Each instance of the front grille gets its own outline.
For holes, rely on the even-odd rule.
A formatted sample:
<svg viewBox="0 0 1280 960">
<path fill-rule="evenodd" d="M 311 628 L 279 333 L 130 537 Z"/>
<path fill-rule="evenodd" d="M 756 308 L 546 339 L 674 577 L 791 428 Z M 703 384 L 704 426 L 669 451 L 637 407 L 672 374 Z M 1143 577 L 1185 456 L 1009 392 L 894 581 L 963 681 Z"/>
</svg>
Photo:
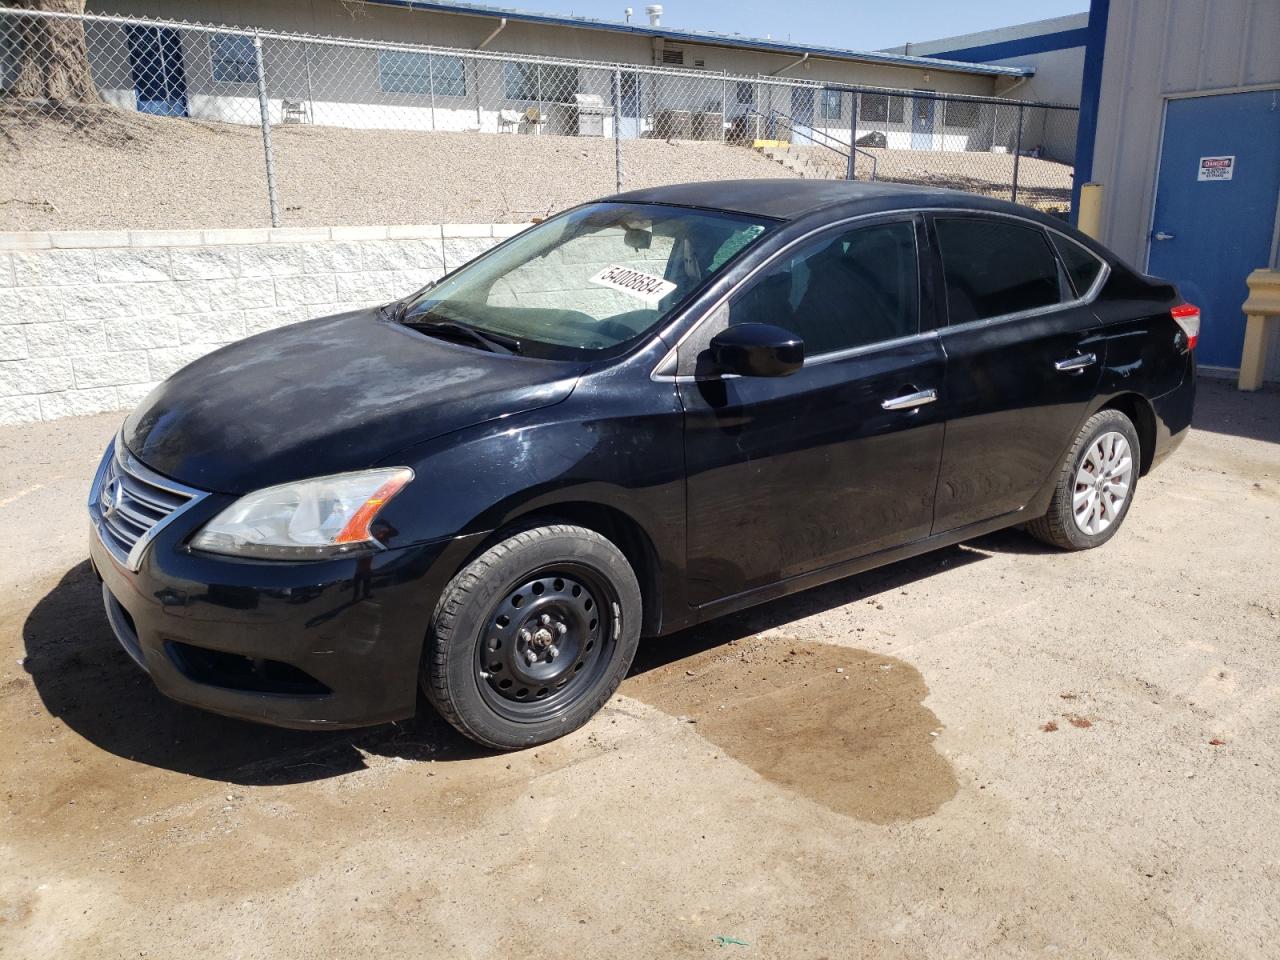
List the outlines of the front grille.
<svg viewBox="0 0 1280 960">
<path fill-rule="evenodd" d="M 184 509 L 203 497 L 205 493 L 160 476 L 139 463 L 118 439 L 103 460 L 91 491 L 89 512 L 103 543 L 117 560 L 132 570 L 137 570 L 146 546 L 162 528 Z"/>
</svg>

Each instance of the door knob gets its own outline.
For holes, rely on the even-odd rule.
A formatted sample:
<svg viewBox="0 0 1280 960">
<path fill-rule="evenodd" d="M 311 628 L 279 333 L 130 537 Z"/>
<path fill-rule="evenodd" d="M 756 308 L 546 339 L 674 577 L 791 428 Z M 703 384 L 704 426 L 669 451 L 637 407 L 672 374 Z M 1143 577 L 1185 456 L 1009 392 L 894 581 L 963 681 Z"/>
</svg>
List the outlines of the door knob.
<svg viewBox="0 0 1280 960">
<path fill-rule="evenodd" d="M 1174 235 L 1163 231 L 1157 231 L 1154 235 L 1154 239 L 1158 241 L 1174 240 Z"/>
</svg>

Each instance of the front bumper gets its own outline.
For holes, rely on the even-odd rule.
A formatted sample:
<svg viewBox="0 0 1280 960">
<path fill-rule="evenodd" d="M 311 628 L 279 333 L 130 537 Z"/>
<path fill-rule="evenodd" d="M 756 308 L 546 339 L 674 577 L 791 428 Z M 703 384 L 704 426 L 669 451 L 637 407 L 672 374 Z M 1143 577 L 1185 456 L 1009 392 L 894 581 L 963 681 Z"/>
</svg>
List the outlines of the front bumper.
<svg viewBox="0 0 1280 960">
<path fill-rule="evenodd" d="M 107 618 L 123 647 L 148 673 L 159 690 L 174 700 L 228 716 L 294 728 L 356 727 L 405 718 L 414 714 L 421 650 L 437 597 L 482 535 L 478 534 L 319 562 L 265 562 L 204 555 L 187 550 L 185 541 L 227 503 L 214 494 L 165 527 L 146 547 L 133 571 L 106 547 L 97 522 L 90 529 L 90 556 L 102 581 Z"/>
</svg>

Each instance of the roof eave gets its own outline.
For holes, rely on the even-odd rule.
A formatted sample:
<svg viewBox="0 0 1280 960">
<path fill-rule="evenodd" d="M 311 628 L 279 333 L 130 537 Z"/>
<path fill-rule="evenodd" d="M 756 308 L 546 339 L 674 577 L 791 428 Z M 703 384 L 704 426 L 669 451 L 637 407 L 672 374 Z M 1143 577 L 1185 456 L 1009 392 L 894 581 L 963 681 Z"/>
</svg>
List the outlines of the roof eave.
<svg viewBox="0 0 1280 960">
<path fill-rule="evenodd" d="M 1026 77 L 1034 74 L 1034 67 L 972 63 L 919 56 L 886 53 L 877 51 L 857 51 L 806 45 L 781 43 L 772 40 L 658 28 L 643 24 L 620 23 L 507 9 L 477 7 L 469 4 L 442 2 L 438 0 L 367 0 L 372 3 L 426 11 L 556 26 L 621 33 L 701 45 L 745 49 L 788 55 L 808 54 L 818 58 L 989 76 Z"/>
</svg>

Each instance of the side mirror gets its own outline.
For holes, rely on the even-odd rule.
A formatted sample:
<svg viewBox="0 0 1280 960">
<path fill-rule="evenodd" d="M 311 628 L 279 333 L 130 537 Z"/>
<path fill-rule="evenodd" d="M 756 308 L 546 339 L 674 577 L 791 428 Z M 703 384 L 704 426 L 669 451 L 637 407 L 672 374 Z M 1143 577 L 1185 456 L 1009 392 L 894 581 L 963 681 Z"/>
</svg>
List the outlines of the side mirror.
<svg viewBox="0 0 1280 960">
<path fill-rule="evenodd" d="M 730 325 L 710 341 L 710 353 L 718 371 L 754 377 L 779 377 L 791 375 L 802 367 L 804 360 L 804 341 L 789 331 L 772 325 L 757 323 Z"/>
</svg>

